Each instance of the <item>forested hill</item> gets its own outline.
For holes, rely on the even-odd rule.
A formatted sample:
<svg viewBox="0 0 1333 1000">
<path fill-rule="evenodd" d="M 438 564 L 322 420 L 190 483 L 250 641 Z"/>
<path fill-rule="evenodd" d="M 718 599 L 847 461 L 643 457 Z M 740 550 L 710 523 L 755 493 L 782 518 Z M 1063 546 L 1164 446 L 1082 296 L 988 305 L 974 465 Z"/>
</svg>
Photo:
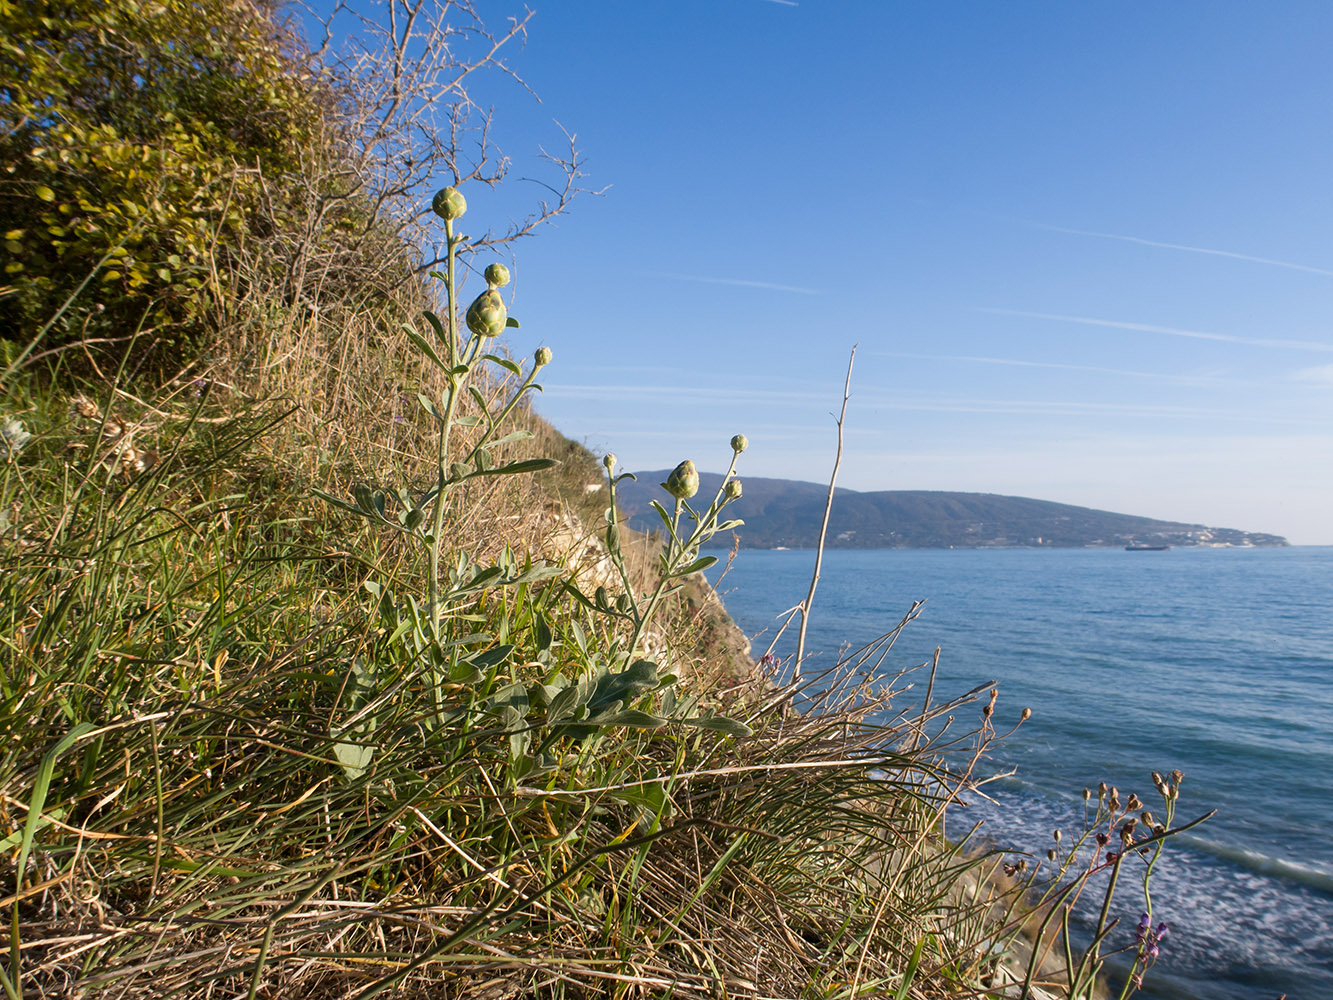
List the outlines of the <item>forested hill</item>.
<svg viewBox="0 0 1333 1000">
<path fill-rule="evenodd" d="M 927 491 L 862 492 L 837 489 L 828 529 L 828 546 L 838 548 L 1055 547 L 1115 547 L 1133 544 L 1184 546 L 1286 546 L 1286 538 L 1271 534 L 1166 521 L 1034 499 L 979 493 Z M 787 480 L 743 477 L 744 494 L 727 512 L 746 521 L 740 533 L 746 548 L 811 548 L 816 546 L 828 485 Z M 621 506 L 633 526 L 646 530 L 660 530 L 662 524 L 649 507 L 649 500 L 670 501 L 660 486 L 670 470 L 636 472 L 637 481 L 624 480 L 617 490 Z M 721 475 L 701 472 L 699 499 L 707 503 L 718 491 Z M 718 536 L 713 545 L 728 545 L 731 539 Z"/>
</svg>

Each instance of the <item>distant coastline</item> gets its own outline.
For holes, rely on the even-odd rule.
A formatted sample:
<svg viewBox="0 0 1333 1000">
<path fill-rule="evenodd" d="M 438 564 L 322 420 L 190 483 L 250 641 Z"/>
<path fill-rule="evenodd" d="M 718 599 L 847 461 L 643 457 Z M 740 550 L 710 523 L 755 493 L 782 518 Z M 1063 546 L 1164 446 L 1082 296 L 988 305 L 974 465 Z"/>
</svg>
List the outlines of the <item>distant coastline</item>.
<svg viewBox="0 0 1333 1000">
<path fill-rule="evenodd" d="M 839 488 L 836 492 L 825 546 L 835 549 L 934 549 L 1095 548 L 1122 549 L 1126 547 L 1213 548 L 1287 547 L 1287 538 L 1271 533 L 1168 521 L 1028 498 L 982 493 L 931 491 L 895 491 L 863 492 Z M 809 549 L 817 547 L 828 485 L 781 479 L 743 477 L 744 495 L 729 508 L 746 523 L 740 534 L 749 549 Z M 632 526 L 650 532 L 661 525 L 649 504 L 663 495 L 658 484 L 666 479 L 668 469 L 636 473 L 637 479 L 618 486 L 618 499 Z M 723 478 L 717 473 L 700 473 L 700 496 L 712 496 L 720 486 Z M 718 538 L 712 547 L 729 546 L 731 538 Z"/>
</svg>

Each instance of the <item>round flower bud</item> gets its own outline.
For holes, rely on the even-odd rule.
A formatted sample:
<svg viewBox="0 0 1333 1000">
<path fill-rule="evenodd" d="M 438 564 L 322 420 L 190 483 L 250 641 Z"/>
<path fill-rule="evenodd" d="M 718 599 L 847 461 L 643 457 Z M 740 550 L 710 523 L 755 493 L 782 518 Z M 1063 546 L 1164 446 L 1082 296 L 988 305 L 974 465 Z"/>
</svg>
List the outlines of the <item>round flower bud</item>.
<svg viewBox="0 0 1333 1000">
<path fill-rule="evenodd" d="M 735 500 L 740 498 L 743 493 L 743 487 L 741 481 L 732 479 L 727 483 L 724 491 L 724 495 L 727 500 Z"/>
<path fill-rule="evenodd" d="M 463 216 L 467 209 L 465 197 L 455 188 L 451 186 L 442 189 L 435 194 L 432 203 L 432 209 L 439 217 L 447 221 L 453 221 Z"/>
<path fill-rule="evenodd" d="M 510 276 L 508 268 L 504 265 L 499 263 L 492 263 L 485 268 L 484 275 L 489 287 L 494 288 L 503 287 L 508 284 L 510 280 Z"/>
<path fill-rule="evenodd" d="M 550 363 L 553 356 L 551 349 L 544 346 L 538 348 L 534 354 L 534 362 L 536 366 L 541 367 Z"/>
<path fill-rule="evenodd" d="M 748 447 L 748 438 L 743 434 L 737 434 L 731 439 L 730 444 L 734 452 L 738 454 L 743 453 Z"/>
<path fill-rule="evenodd" d="M 679 464 L 668 477 L 665 487 L 672 496 L 679 500 L 687 499 L 695 495 L 699 488 L 699 477 L 694 462 L 687 460 Z"/>
<path fill-rule="evenodd" d="M 616 463 L 617 459 L 614 453 L 607 453 L 602 460 L 605 467 L 608 471 L 612 470 Z"/>
<path fill-rule="evenodd" d="M 507 320 L 507 310 L 500 294 L 492 289 L 488 289 L 476 298 L 466 311 L 466 322 L 471 331 L 480 337 L 496 337 L 505 329 Z"/>
</svg>

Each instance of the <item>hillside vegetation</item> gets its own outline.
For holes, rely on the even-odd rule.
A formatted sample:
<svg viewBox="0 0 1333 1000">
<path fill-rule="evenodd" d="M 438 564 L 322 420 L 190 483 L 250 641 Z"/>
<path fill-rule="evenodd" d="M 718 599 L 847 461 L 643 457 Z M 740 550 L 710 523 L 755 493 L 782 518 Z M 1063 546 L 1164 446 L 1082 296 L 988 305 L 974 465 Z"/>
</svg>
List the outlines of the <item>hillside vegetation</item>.
<svg viewBox="0 0 1333 1000">
<path fill-rule="evenodd" d="M 829 520 L 827 546 L 834 548 L 883 548 L 1118 547 L 1129 544 L 1184 546 L 1285 546 L 1286 539 L 1272 534 L 1165 521 L 1027 498 L 977 493 L 909 490 L 864 492 L 838 488 Z M 813 548 L 817 544 L 827 496 L 827 485 L 788 480 L 747 477 L 744 496 L 735 504 L 735 515 L 746 521 L 745 545 L 754 548 Z M 638 472 L 638 482 L 620 491 L 631 525 L 650 531 L 655 521 L 647 506 L 667 471 Z M 703 489 L 714 488 L 721 476 L 702 472 Z"/>
<path fill-rule="evenodd" d="M 0 991 L 7 997 L 896 997 L 1095 995 L 1106 954 L 1120 949 L 1137 977 L 1157 952 L 1132 926 L 1143 904 L 1115 897 L 1117 875 L 1145 881 L 1172 828 L 1179 779 L 1155 777 L 1151 808 L 1110 788 L 1089 795 L 1088 826 L 1028 860 L 943 841 L 943 814 L 971 789 L 992 742 L 1027 716 L 989 692 L 933 692 L 933 674 L 912 693 L 885 660 L 895 632 L 797 688 L 749 663 L 700 575 L 703 547 L 727 533 L 745 441 L 733 438 L 728 481 L 701 493 L 690 466 L 671 474 L 655 541 L 629 531 L 607 498 L 630 481 L 535 416 L 529 402 L 559 367 L 559 344 L 519 360 L 505 352 L 504 253 L 578 191 L 578 157 L 550 162 L 557 197 L 508 229 L 468 239 L 454 232 L 468 190 L 503 180 L 503 163 L 463 82 L 489 70 L 526 21 L 492 34 L 468 3 L 394 0 L 339 49 L 310 47 L 279 9 L 245 0 L 82 0 L 35 5 L 0 1 L 0 207 L 8 221 L 0 298 L 0 782 Z M 1070 931 L 1070 909 L 1084 889 L 1106 901 L 1087 938 Z M 1041 943 L 1015 959 L 1021 930 Z"/>
</svg>

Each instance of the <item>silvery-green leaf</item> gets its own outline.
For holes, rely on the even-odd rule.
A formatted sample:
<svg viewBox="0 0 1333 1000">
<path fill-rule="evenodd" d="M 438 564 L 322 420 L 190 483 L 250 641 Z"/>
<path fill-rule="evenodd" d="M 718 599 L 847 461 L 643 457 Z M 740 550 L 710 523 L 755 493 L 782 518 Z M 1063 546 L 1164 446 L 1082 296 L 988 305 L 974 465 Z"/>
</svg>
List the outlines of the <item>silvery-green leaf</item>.
<svg viewBox="0 0 1333 1000">
<path fill-rule="evenodd" d="M 415 530 L 421 523 L 424 519 L 425 515 L 424 511 L 418 508 L 414 508 L 406 512 L 404 523 L 408 530 Z"/>
<path fill-rule="evenodd" d="M 346 742 L 340 742 L 334 745 L 334 754 L 349 779 L 354 780 L 359 779 L 369 765 L 373 756 L 374 750 L 372 746 Z"/>
<path fill-rule="evenodd" d="M 423 393 L 418 393 L 417 397 L 420 403 L 426 411 L 428 413 L 437 419 L 442 419 L 441 415 L 437 409 L 433 401 Z"/>
<path fill-rule="evenodd" d="M 599 725 L 619 725 L 634 728 L 657 728 L 665 724 L 665 720 L 657 716 L 637 710 L 629 709 L 615 712 L 605 716 L 594 717 L 591 721 Z"/>
<path fill-rule="evenodd" d="M 753 735 L 753 730 L 741 721 L 719 716 L 699 717 L 681 720 L 686 724 L 697 728 L 737 737 L 747 737 Z"/>
<path fill-rule="evenodd" d="M 709 567 L 717 562 L 717 558 L 713 556 L 704 556 L 696 560 L 685 567 L 674 572 L 671 576 L 678 577 L 684 577 L 700 571 Z"/>
<path fill-rule="evenodd" d="M 435 364 L 443 370 L 449 371 L 448 367 L 436 352 L 433 346 L 413 328 L 405 325 L 404 329 L 411 341 Z"/>
<path fill-rule="evenodd" d="M 506 323 L 506 327 L 516 328 L 520 328 L 520 324 L 518 320 L 512 317 L 508 317 Z"/>
<path fill-rule="evenodd" d="M 356 513 L 363 513 L 358 507 L 323 491 L 318 489 L 312 489 L 312 493 L 328 504 L 335 506 L 342 509 Z"/>
<path fill-rule="evenodd" d="M 509 371 L 514 375 L 521 376 L 522 372 L 521 367 L 510 359 L 501 357 L 493 354 L 486 354 L 482 356 L 482 360 L 489 361 L 502 367 Z"/>
</svg>

